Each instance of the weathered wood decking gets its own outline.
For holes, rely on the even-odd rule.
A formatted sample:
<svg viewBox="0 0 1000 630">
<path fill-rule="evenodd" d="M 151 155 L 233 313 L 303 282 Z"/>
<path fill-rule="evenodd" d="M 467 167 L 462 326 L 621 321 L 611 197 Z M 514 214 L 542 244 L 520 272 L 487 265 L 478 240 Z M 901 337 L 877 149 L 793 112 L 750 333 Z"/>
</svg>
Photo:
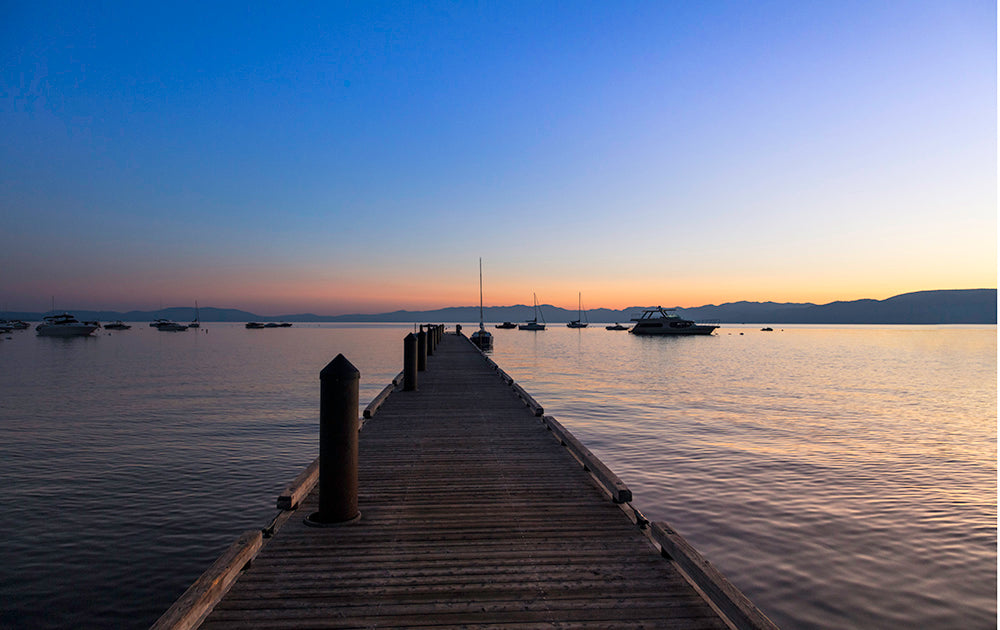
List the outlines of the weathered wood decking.
<svg viewBox="0 0 1000 630">
<path fill-rule="evenodd" d="M 393 391 L 360 432 L 359 522 L 332 528 L 308 527 L 302 520 L 318 508 L 315 490 L 277 522 L 280 526 L 202 624 L 201 628 L 387 628 L 420 627 L 727 628 L 719 610 L 727 611 L 737 627 L 771 627 L 769 621 L 668 528 L 646 528 L 638 512 L 612 501 L 632 498 L 613 474 L 587 458 L 586 451 L 549 418 L 539 418 L 541 407 L 527 407 L 523 397 L 463 336 L 446 335 L 419 376 L 419 392 Z M 721 590 L 722 598 L 710 606 L 702 593 Z M 660 553 L 680 553 L 679 564 Z M 589 461 L 593 475 L 577 460 Z"/>
</svg>

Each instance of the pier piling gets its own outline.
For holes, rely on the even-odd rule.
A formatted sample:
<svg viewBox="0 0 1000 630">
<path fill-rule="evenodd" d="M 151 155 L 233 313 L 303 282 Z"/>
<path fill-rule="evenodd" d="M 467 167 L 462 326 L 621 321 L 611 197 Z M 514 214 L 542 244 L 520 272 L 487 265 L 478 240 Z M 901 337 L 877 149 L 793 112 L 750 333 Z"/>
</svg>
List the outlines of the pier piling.
<svg viewBox="0 0 1000 630">
<path fill-rule="evenodd" d="M 358 501 L 358 416 L 360 373 L 341 353 L 320 372 L 321 389 L 320 415 L 319 510 L 308 517 L 307 522 L 312 525 L 331 525 L 353 520 L 359 516 Z"/>
<path fill-rule="evenodd" d="M 404 382 L 403 391 L 416 391 L 418 386 L 417 380 L 418 362 L 418 346 L 417 335 L 410 333 L 404 338 L 404 370 Z"/>
<path fill-rule="evenodd" d="M 422 325 L 420 331 L 416 334 L 417 342 L 417 371 L 426 371 L 427 357 L 430 352 L 429 336 L 427 332 L 424 331 Z"/>
</svg>

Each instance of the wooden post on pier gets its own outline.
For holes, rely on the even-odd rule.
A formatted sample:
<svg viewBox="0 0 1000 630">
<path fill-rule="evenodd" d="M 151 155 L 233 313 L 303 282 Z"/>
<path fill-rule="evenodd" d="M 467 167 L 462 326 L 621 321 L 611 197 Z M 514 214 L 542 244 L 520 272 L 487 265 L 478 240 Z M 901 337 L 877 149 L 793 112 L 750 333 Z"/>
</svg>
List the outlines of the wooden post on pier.
<svg viewBox="0 0 1000 630">
<path fill-rule="evenodd" d="M 320 372 L 321 390 L 320 405 L 319 510 L 307 518 L 307 524 L 319 526 L 330 525 L 353 520 L 359 517 L 358 500 L 358 413 L 360 373 L 341 353 Z"/>
<path fill-rule="evenodd" d="M 409 333 L 404 339 L 404 370 L 404 382 L 403 391 L 417 391 L 418 354 L 418 347 L 417 336 L 413 333 Z"/>
<path fill-rule="evenodd" d="M 417 344 L 417 371 L 426 371 L 427 357 L 429 353 L 429 343 L 428 335 L 421 326 L 420 331 L 416 334 Z"/>
</svg>

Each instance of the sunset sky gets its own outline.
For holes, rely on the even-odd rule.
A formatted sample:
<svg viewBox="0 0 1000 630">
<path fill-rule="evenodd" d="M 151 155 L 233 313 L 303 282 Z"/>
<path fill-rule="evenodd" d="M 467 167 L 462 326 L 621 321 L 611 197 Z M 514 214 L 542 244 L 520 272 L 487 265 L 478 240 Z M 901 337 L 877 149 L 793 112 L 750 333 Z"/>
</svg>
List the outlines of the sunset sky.
<svg viewBox="0 0 1000 630">
<path fill-rule="evenodd" d="M 486 305 L 542 302 L 574 309 L 580 291 L 586 306 L 614 308 L 655 304 L 692 306 L 741 300 L 815 302 L 890 296 L 915 290 L 997 287 L 997 18 L 995 1 L 937 1 L 469 2 L 172 3 L 0 2 L 0 308 L 12 310 L 83 309 L 123 310 L 194 305 L 239 308 L 263 314 L 380 312 L 470 305 L 478 302 L 478 258 L 483 257 Z"/>
</svg>

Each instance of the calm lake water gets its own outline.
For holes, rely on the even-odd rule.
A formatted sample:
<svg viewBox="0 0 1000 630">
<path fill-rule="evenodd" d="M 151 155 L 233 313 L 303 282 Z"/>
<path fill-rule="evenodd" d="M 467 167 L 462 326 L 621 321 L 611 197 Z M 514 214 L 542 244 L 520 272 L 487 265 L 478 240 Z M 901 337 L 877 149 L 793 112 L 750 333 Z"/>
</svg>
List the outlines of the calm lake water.
<svg viewBox="0 0 1000 630">
<path fill-rule="evenodd" d="M 995 326 L 917 327 L 891 326 L 787 326 L 763 333 L 756 327 L 725 326 L 710 338 L 639 338 L 596 325 L 578 331 L 555 325 L 540 333 L 495 330 L 494 359 L 628 483 L 647 518 L 668 521 L 783 628 L 996 628 L 997 354 Z M 30 330 L 0 337 L 0 472 L 6 499 L 0 521 L 5 537 L 0 565 L 0 628 L 148 627 L 241 532 L 266 525 L 275 516 L 274 498 L 317 454 L 319 370 L 342 351 L 360 370 L 363 406 L 401 369 L 402 338 L 413 326 L 300 324 L 288 329 L 247 330 L 240 324 L 209 324 L 201 332 L 165 333 L 137 323 L 131 330 L 80 339 L 39 338 Z"/>
</svg>

